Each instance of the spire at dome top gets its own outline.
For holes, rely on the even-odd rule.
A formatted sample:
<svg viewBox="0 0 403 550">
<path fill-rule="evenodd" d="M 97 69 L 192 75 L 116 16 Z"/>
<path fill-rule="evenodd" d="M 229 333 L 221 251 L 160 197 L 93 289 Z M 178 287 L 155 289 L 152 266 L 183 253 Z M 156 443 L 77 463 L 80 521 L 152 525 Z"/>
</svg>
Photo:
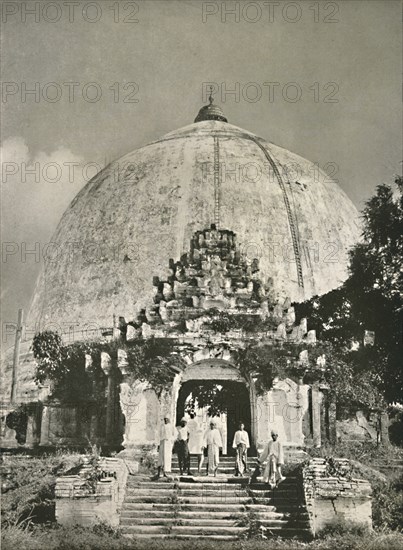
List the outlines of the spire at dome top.
<svg viewBox="0 0 403 550">
<path fill-rule="evenodd" d="M 209 105 L 205 105 L 200 109 L 198 114 L 194 121 L 195 123 L 204 121 L 213 120 L 224 122 L 228 122 L 228 121 L 224 114 L 222 110 L 219 106 L 213 104 L 214 101 L 212 93 L 213 87 L 210 85 Z"/>
<path fill-rule="evenodd" d="M 212 105 L 214 100 L 212 94 L 213 87 L 211 85 L 210 87 L 210 94 L 208 100 L 209 98 L 209 104 Z"/>
</svg>

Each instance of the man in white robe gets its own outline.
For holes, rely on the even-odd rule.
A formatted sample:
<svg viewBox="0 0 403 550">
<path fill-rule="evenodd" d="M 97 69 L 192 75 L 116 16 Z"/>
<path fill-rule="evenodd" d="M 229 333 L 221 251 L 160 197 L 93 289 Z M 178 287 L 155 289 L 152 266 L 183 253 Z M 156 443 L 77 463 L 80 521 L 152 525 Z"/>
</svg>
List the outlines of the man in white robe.
<svg viewBox="0 0 403 550">
<path fill-rule="evenodd" d="M 208 466 L 207 475 L 212 474 L 216 477 L 219 463 L 219 452 L 222 447 L 222 440 L 220 432 L 216 427 L 216 422 L 211 420 L 210 425 L 210 429 L 207 430 L 204 435 L 203 447 L 207 448 L 208 454 Z"/>
<path fill-rule="evenodd" d="M 281 443 L 278 439 L 278 432 L 272 429 L 271 434 L 272 440 L 268 442 L 263 452 L 259 458 L 259 463 L 262 463 L 267 460 L 267 462 L 263 474 L 263 480 L 266 484 L 269 482 L 272 489 L 277 486 L 286 479 L 282 474 L 281 467 L 284 463 L 284 458 L 283 447 Z"/>
<path fill-rule="evenodd" d="M 244 424 L 241 422 L 239 425 L 239 430 L 235 432 L 233 443 L 233 448 L 236 449 L 235 474 L 237 476 L 243 476 L 243 474 L 247 469 L 247 449 L 250 448 L 249 438 L 248 434 L 244 428 Z"/>
<path fill-rule="evenodd" d="M 165 478 L 166 474 L 171 472 L 172 454 L 173 443 L 174 437 L 174 433 L 173 428 L 168 417 L 164 417 L 160 430 L 159 458 L 158 461 L 158 470 L 157 477 L 160 477 L 161 471 Z"/>
<path fill-rule="evenodd" d="M 203 430 L 201 426 L 196 419 L 196 416 L 194 412 L 190 412 L 190 419 L 188 423 L 189 437 L 188 446 L 190 455 L 196 455 L 198 458 L 198 473 L 200 473 L 203 462 Z"/>
</svg>

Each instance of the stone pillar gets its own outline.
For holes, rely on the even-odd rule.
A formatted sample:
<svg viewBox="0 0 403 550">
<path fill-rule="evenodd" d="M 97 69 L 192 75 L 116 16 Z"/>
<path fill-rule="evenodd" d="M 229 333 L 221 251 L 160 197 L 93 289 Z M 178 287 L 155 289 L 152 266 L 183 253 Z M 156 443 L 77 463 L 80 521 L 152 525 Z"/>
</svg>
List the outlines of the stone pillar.
<svg viewBox="0 0 403 550">
<path fill-rule="evenodd" d="M 113 437 L 114 429 L 114 396 L 115 398 L 114 386 L 113 369 L 112 360 L 109 354 L 105 352 L 101 352 L 101 367 L 103 371 L 107 377 L 107 400 L 106 423 L 106 439 L 107 443 L 111 443 Z"/>
<path fill-rule="evenodd" d="M 125 448 L 140 446 L 147 443 L 146 432 L 147 411 L 146 402 L 144 391 L 147 387 L 147 383 L 143 382 L 137 381 L 130 385 L 124 381 L 120 385 L 120 406 L 125 418 L 125 430 L 123 444 Z"/>
<path fill-rule="evenodd" d="M 390 444 L 389 433 L 388 428 L 389 430 L 389 418 L 387 412 L 381 412 L 379 416 L 379 423 L 380 441 L 381 445 L 385 446 L 389 446 Z"/>
<path fill-rule="evenodd" d="M 168 416 L 172 422 L 172 409 L 173 387 L 163 390 L 159 398 L 160 406 L 160 416 L 159 421 L 163 422 L 162 421 L 164 416 Z"/>
<path fill-rule="evenodd" d="M 41 436 L 41 418 L 42 408 L 39 403 L 31 404 L 28 410 L 28 419 L 27 426 L 25 447 L 33 448 L 39 445 Z"/>
<path fill-rule="evenodd" d="M 41 429 L 40 438 L 40 445 L 43 446 L 48 446 L 49 444 L 50 417 L 50 409 L 48 405 L 44 405 L 42 411 Z"/>
<path fill-rule="evenodd" d="M 319 387 L 321 399 L 320 415 L 321 443 L 325 442 L 330 440 L 329 432 L 329 419 L 328 415 L 329 409 L 329 385 L 321 383 Z"/>
<path fill-rule="evenodd" d="M 254 444 L 256 448 L 262 450 L 265 442 L 268 431 L 267 404 L 266 405 L 267 397 L 267 392 L 262 395 L 256 395 L 255 400 L 256 400 L 255 411 L 256 411 L 255 418 Z M 253 408 L 253 404 L 251 403 L 251 404 Z"/>
<path fill-rule="evenodd" d="M 321 447 L 321 394 L 319 390 L 319 384 L 315 382 L 312 386 L 312 419 L 313 443 L 314 447 Z"/>
<path fill-rule="evenodd" d="M 87 401 L 86 403 L 88 412 L 87 417 L 89 424 L 88 433 L 88 437 L 91 443 L 99 444 L 100 434 L 102 433 L 100 429 L 100 422 L 102 422 L 102 417 L 99 413 L 100 404 L 93 398 L 93 399 Z M 92 369 L 93 365 L 93 357 L 89 354 L 85 354 L 85 371 L 88 373 Z M 97 389 L 98 383 L 93 378 L 91 383 L 93 395 L 97 393 Z"/>
<path fill-rule="evenodd" d="M 255 388 L 255 380 L 250 376 L 249 385 L 249 392 L 251 412 L 251 446 L 256 448 L 257 446 L 259 436 L 258 421 L 257 398 Z"/>
<path fill-rule="evenodd" d="M 328 401 L 328 411 L 329 433 L 329 442 L 334 445 L 337 441 L 336 422 L 336 411 L 337 413 L 336 404 L 336 400 L 335 395 L 331 392 L 329 392 Z"/>
<path fill-rule="evenodd" d="M 177 402 L 181 385 L 182 375 L 183 374 L 179 373 L 175 375 L 172 385 L 171 394 L 171 423 L 175 426 L 177 423 L 176 414 Z"/>
</svg>

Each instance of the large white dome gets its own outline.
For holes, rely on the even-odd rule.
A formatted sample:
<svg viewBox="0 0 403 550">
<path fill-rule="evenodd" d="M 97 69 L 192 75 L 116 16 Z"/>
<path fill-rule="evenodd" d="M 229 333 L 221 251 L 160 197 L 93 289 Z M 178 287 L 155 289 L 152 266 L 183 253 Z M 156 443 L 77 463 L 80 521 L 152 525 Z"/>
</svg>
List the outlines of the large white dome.
<svg viewBox="0 0 403 550">
<path fill-rule="evenodd" d="M 215 115 L 170 133 L 155 142 L 126 155 L 97 174 L 75 198 L 63 216 L 54 236 L 54 261 L 47 261 L 37 285 L 27 323 L 42 327 L 48 323 L 83 325 L 111 326 L 114 314 L 129 318 L 153 296 L 152 276 L 165 276 L 169 258 L 177 259 L 188 250 L 192 233 L 216 223 L 220 228 L 235 231 L 239 245 L 251 257 L 260 256 L 261 278 L 271 278 L 276 295 L 299 301 L 327 292 L 341 284 L 347 276 L 347 250 L 359 237 L 358 212 L 350 200 L 335 182 L 305 159 L 226 122 Z"/>
</svg>

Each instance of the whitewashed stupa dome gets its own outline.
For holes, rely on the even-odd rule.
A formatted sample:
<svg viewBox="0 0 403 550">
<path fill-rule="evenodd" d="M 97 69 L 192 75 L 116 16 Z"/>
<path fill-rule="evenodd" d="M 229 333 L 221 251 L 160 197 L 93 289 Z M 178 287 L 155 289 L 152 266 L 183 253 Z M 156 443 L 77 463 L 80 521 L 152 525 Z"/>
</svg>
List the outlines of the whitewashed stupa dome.
<svg viewBox="0 0 403 550">
<path fill-rule="evenodd" d="M 74 199 L 62 217 L 52 241 L 59 244 L 62 252 L 56 261 L 47 261 L 37 284 L 27 322 L 31 326 L 38 322 L 42 326 L 53 321 L 59 324 L 112 326 L 113 315 L 131 317 L 153 297 L 153 276 L 165 277 L 170 258 L 177 259 L 188 250 L 192 234 L 215 223 L 220 228 L 234 231 L 241 249 L 251 258 L 258 257 L 260 261 L 260 277 L 266 280 L 271 278 L 274 290 L 279 297 L 288 297 L 293 301 L 303 301 L 317 294 L 321 295 L 341 285 L 347 276 L 347 251 L 359 238 L 358 211 L 338 185 L 309 161 L 256 135 L 228 123 L 220 108 L 211 102 L 199 111 L 195 123 L 174 131 L 112 163 L 90 180 Z"/>
</svg>

